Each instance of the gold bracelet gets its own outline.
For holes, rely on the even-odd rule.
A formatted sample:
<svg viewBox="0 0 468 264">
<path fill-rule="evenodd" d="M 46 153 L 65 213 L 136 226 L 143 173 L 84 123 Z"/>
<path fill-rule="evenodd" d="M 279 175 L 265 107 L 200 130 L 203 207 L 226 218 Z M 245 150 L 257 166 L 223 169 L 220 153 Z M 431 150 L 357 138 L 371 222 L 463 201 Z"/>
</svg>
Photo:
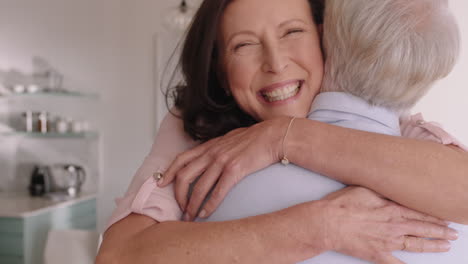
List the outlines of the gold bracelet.
<svg viewBox="0 0 468 264">
<path fill-rule="evenodd" d="M 286 166 L 287 165 L 290 163 L 288 159 L 287 160 L 286 151 L 284 145 L 285 141 L 291 126 L 292 126 L 292 124 L 295 119 L 295 117 L 292 117 L 287 128 L 285 135 L 283 138 L 282 144 L 283 156 L 281 160 L 281 163 Z"/>
</svg>

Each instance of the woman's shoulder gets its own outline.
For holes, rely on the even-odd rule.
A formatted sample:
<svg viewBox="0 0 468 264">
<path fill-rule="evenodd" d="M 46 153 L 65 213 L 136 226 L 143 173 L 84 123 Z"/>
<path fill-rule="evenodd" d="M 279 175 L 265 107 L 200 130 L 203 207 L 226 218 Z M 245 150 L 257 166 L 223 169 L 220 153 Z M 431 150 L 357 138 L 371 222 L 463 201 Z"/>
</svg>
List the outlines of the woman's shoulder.
<svg viewBox="0 0 468 264">
<path fill-rule="evenodd" d="M 451 134 L 444 129 L 440 123 L 430 121 L 426 121 L 421 113 L 418 113 L 413 115 L 406 115 L 400 118 L 401 133 L 403 137 L 425 140 L 433 141 L 441 144 L 448 145 L 454 145 L 468 152 L 468 147 L 464 145 Z"/>
<path fill-rule="evenodd" d="M 177 108 L 172 108 L 166 115 L 162 121 L 159 128 L 155 138 L 154 143 L 150 155 L 158 153 L 165 153 L 169 156 L 174 157 L 179 153 L 187 150 L 199 144 L 199 142 L 192 139 L 184 130 L 184 125 L 182 119 L 177 116 L 181 113 Z"/>
</svg>

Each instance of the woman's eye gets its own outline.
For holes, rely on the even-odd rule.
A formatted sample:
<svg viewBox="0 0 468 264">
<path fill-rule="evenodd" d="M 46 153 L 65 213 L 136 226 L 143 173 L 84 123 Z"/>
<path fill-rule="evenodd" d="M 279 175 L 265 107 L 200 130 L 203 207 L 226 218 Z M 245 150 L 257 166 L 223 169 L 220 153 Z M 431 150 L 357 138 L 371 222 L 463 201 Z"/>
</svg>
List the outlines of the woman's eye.
<svg viewBox="0 0 468 264">
<path fill-rule="evenodd" d="M 250 46 L 248 45 L 253 45 L 253 43 L 242 43 L 235 45 L 234 50 L 235 51 L 236 51 L 242 48 L 243 47 Z"/>
<path fill-rule="evenodd" d="M 292 30 L 288 30 L 284 36 L 291 35 L 297 33 L 301 33 L 305 31 L 302 29 L 290 29 Z"/>
</svg>

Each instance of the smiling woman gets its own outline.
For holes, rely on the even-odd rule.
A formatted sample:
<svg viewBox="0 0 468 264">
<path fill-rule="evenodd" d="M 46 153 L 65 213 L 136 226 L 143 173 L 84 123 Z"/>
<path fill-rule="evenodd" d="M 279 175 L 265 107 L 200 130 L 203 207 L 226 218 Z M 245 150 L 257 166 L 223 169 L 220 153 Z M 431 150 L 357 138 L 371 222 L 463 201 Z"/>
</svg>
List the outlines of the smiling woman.
<svg viewBox="0 0 468 264">
<path fill-rule="evenodd" d="M 323 62 L 318 27 L 314 22 L 310 7 L 306 1 L 300 1 L 294 5 L 282 0 L 276 5 L 262 6 L 262 3 L 256 1 L 248 5 L 233 3 L 227 7 L 222 19 L 220 29 L 222 33 L 218 45 L 223 48 L 221 52 L 223 69 L 228 81 L 227 85 L 240 108 L 258 121 L 280 116 L 292 116 L 305 117 L 309 111 L 312 100 L 319 91 L 323 74 Z M 238 19 L 238 14 L 245 14 L 244 20 Z"/>
<path fill-rule="evenodd" d="M 319 93 L 324 71 L 321 42 L 323 2 L 300 0 L 205 0 L 198 12 L 186 38 L 181 60 L 185 83 L 175 89 L 176 108 L 172 111 L 181 116 L 182 122 L 169 114 L 164 121 L 151 151 L 113 215 L 96 263 L 166 262 L 171 263 L 297 263 L 365 263 L 360 259 L 383 264 L 402 263 L 392 255 L 392 251 L 423 252 L 446 252 L 458 234 L 439 218 L 467 224 L 468 155 L 456 145 L 461 145 L 447 133 L 432 124 L 423 125 L 414 117 L 399 124 L 399 112 L 344 92 Z M 339 32 L 358 21 L 370 28 L 379 28 L 378 35 L 362 26 L 367 41 L 354 46 L 353 51 L 361 54 L 352 61 L 373 69 L 386 69 L 393 60 L 378 61 L 384 56 L 395 57 L 401 50 L 411 58 L 423 46 L 430 47 L 442 44 L 447 50 L 458 45 L 458 35 L 449 11 L 443 2 L 426 0 L 405 1 L 327 0 L 325 21 L 338 20 L 324 23 L 325 36 Z M 457 244 L 453 255 L 415 255 L 420 264 L 439 259 L 460 260 L 465 257 L 462 249 L 467 242 L 463 225 L 455 225 L 460 233 L 461 243 Z M 380 47 L 382 31 L 399 41 L 404 37 L 409 49 L 391 50 L 395 43 L 385 43 L 391 52 L 368 56 Z M 327 59 L 336 58 L 339 63 L 325 68 L 347 72 L 352 70 L 353 64 L 340 60 L 341 53 L 327 53 Z M 426 39 L 434 24 L 442 16 L 446 29 L 434 39 Z M 350 38 L 340 39 L 344 34 L 337 34 L 336 41 L 325 41 L 324 51 L 339 43 L 346 47 Z M 393 77 L 414 79 L 401 67 L 391 67 L 397 74 Z M 293 165 L 286 167 L 276 164 L 286 151 Z M 441 78 L 436 70 L 418 80 L 432 82 Z M 359 83 L 380 76 L 369 74 L 353 80 Z M 436 66 L 445 58 L 435 55 L 430 57 Z M 345 9 L 333 8 L 346 4 L 350 5 Z M 197 217 L 203 222 L 189 222 Z M 202 204 L 211 189 L 211 196 Z M 344 187 L 348 184 L 364 187 Z"/>
<path fill-rule="evenodd" d="M 269 92 L 268 86 L 280 83 L 285 81 L 273 74 L 269 77 L 259 76 L 258 71 L 275 71 L 277 67 L 295 67 L 295 78 L 286 81 L 297 81 L 307 79 L 309 87 L 301 100 L 301 106 L 287 105 L 281 109 L 300 108 L 303 116 L 307 113 L 311 98 L 318 92 L 323 74 L 323 64 L 317 25 L 322 24 L 323 14 L 323 0 L 313 1 L 296 1 L 296 4 L 278 3 L 281 7 L 268 4 L 253 2 L 246 7 L 230 4 L 231 1 L 219 1 L 215 3 L 203 2 L 187 35 L 190 40 L 184 47 L 181 56 L 181 65 L 186 84 L 191 83 L 191 89 L 180 86 L 175 87 L 175 106 L 182 111 L 185 131 L 195 139 L 204 141 L 222 135 L 235 128 L 249 126 L 260 120 L 267 119 L 267 112 L 277 108 L 268 107 L 268 103 L 260 91 Z M 268 23 L 268 29 L 261 28 L 267 22 L 255 18 L 260 15 L 276 14 Z M 294 65 L 275 65 L 285 63 L 285 58 L 293 55 L 300 60 Z M 243 11 L 244 17 L 240 20 L 228 14 Z M 302 48 L 293 54 L 284 54 L 287 49 L 290 53 L 292 44 L 297 48 Z M 270 66 L 260 61 L 264 58 L 274 60 Z M 276 17 L 281 11 L 290 9 L 293 5 L 294 9 Z M 290 16 L 297 11 L 299 16 Z M 272 38 L 278 42 L 273 44 Z M 301 45 L 293 44 L 300 41 Z M 249 102 L 256 102 L 252 106 Z M 222 116 L 218 115 L 222 111 Z"/>
</svg>

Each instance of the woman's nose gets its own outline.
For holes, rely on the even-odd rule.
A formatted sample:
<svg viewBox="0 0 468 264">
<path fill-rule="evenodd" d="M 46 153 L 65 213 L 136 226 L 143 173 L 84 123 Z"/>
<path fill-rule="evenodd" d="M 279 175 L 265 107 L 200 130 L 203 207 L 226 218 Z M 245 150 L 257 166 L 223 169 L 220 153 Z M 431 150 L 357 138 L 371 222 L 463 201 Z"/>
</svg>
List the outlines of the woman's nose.
<svg viewBox="0 0 468 264">
<path fill-rule="evenodd" d="M 287 67 L 288 65 L 288 61 L 286 53 L 279 45 L 268 45 L 265 50 L 264 53 L 263 63 L 262 68 L 264 72 L 271 73 L 275 73 L 275 74 L 283 72 Z"/>
</svg>

